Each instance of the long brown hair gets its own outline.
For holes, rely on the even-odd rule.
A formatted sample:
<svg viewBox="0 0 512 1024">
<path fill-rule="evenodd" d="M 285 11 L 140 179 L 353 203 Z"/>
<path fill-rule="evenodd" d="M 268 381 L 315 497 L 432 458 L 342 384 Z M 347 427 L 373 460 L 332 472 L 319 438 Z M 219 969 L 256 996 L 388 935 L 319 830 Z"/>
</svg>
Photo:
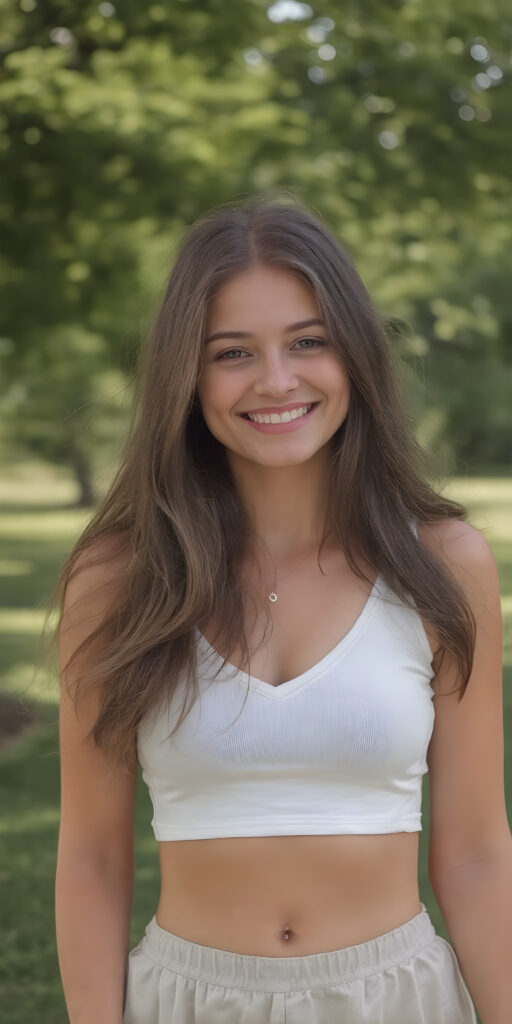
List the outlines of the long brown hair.
<svg viewBox="0 0 512 1024">
<path fill-rule="evenodd" d="M 429 457 L 415 439 L 399 393 L 395 360 L 384 326 L 347 252 L 321 220 L 294 200 L 264 196 L 224 204 L 198 220 L 183 238 L 152 330 L 141 350 L 128 435 L 115 477 L 62 567 L 48 606 L 50 611 L 59 599 L 61 620 L 67 581 L 86 563 L 105 561 L 107 547 L 124 552 L 116 608 L 71 656 L 65 669 L 94 641 L 108 636 L 108 643 L 95 644 L 93 658 L 83 664 L 69 690 L 76 702 L 87 687 L 100 687 L 100 712 L 89 735 L 113 765 L 134 765 L 137 729 L 143 717 L 162 697 L 171 698 L 181 677 L 186 676 L 185 699 L 171 736 L 176 732 L 198 694 L 194 627 L 202 630 L 212 617 L 222 622 L 227 661 L 236 644 L 251 661 L 244 612 L 247 594 L 239 571 L 249 534 L 245 511 L 231 474 L 225 452 L 204 421 L 196 393 L 209 303 L 228 278 L 256 264 L 293 271 L 312 288 L 328 334 L 350 378 L 351 396 L 347 418 L 333 437 L 325 499 L 326 516 L 353 572 L 367 580 L 354 557 L 355 547 L 407 604 L 409 594 L 440 640 L 441 659 L 447 649 L 456 659 L 462 681 L 461 700 L 471 673 L 477 624 L 456 578 L 415 537 L 409 521 L 432 522 L 449 518 L 468 519 L 466 507 L 439 495 L 429 484 Z"/>
</svg>

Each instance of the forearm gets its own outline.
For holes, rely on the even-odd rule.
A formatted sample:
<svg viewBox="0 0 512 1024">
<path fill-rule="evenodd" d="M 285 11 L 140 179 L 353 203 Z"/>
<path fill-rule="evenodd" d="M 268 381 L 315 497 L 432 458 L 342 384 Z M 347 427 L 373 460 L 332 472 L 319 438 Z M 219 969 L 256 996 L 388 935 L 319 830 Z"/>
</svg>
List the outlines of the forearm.
<svg viewBox="0 0 512 1024">
<path fill-rule="evenodd" d="M 63 988 L 70 1024 L 122 1024 L 123 1005 L 133 889 L 133 866 L 128 866 L 123 870 L 112 868 L 100 868 L 89 861 L 78 863 L 69 858 L 61 858 L 57 864 L 55 888 L 55 914 L 58 957 Z"/>
<path fill-rule="evenodd" d="M 440 880 L 432 881 L 433 890 L 443 915 L 450 938 L 460 964 L 463 976 L 483 1024 L 509 1024 L 512 1020 L 512 841 L 499 855 L 455 869 Z"/>
</svg>

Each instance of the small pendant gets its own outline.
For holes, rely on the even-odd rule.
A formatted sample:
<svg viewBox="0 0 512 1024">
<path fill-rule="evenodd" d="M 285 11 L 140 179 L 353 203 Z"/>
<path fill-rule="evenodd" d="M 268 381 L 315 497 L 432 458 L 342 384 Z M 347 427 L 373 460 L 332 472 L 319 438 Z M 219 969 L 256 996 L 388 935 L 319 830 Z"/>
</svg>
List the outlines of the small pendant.
<svg viewBox="0 0 512 1024">
<path fill-rule="evenodd" d="M 273 593 L 270 593 L 269 598 L 270 601 L 273 602 L 277 601 L 277 595 L 275 592 L 271 592 Z"/>
</svg>

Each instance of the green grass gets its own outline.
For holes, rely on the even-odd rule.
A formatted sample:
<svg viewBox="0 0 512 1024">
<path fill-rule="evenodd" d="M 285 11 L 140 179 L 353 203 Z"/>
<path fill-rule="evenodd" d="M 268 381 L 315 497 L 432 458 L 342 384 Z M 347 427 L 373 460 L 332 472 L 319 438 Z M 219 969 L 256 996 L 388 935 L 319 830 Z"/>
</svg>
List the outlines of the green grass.
<svg viewBox="0 0 512 1024">
<path fill-rule="evenodd" d="M 17 700 L 17 717 L 31 724 L 0 753 L 0 880 L 2 909 L 0 975 L 0 1018 L 12 1024 L 68 1024 L 58 967 L 54 917 L 54 889 L 60 796 L 58 748 L 58 680 L 39 674 L 34 680 L 34 661 L 47 598 L 55 582 L 57 571 L 91 513 L 72 507 L 76 497 L 75 485 L 64 470 L 51 470 L 38 462 L 4 468 L 0 485 L 0 576 L 4 598 L 0 611 L 1 661 L 0 697 Z M 451 481 L 444 493 L 469 504 L 472 522 L 484 532 L 496 556 L 500 578 L 504 624 L 504 668 L 505 782 L 509 822 L 512 805 L 512 691 L 511 687 L 512 637 L 512 479 L 491 476 Z M 137 944 L 157 906 L 159 893 L 159 865 L 157 847 L 150 829 L 152 807 L 139 771 L 137 788 L 135 842 L 136 876 L 129 946 Z M 427 869 L 428 815 L 428 776 L 424 777 L 423 830 L 420 836 L 419 877 L 420 895 L 439 934 L 449 937 L 429 883 Z"/>
</svg>

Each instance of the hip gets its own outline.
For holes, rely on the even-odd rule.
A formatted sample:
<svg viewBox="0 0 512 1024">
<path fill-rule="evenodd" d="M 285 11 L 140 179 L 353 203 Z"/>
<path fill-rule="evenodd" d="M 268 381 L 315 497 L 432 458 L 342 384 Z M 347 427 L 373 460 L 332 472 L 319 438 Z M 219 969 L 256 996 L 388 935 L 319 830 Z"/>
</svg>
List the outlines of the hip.
<svg viewBox="0 0 512 1024">
<path fill-rule="evenodd" d="M 476 1024 L 476 1014 L 452 946 L 436 933 L 423 903 L 419 913 L 395 929 L 362 944 L 303 957 L 266 957 L 243 955 L 191 942 L 160 928 L 154 916 L 146 927 L 143 939 L 129 954 L 124 1007 L 123 1024 L 210 1024 L 215 1020 L 230 1024 L 336 1024 L 349 1019 L 352 1024 Z"/>
</svg>

